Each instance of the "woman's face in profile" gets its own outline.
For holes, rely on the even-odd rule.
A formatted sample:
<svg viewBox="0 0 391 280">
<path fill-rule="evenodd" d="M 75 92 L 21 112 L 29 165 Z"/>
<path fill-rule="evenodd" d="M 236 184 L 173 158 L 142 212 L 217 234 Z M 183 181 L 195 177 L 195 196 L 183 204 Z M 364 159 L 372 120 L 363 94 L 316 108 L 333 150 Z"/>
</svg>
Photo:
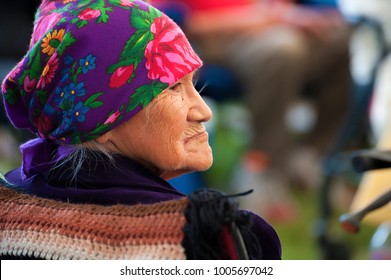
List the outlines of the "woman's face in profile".
<svg viewBox="0 0 391 280">
<path fill-rule="evenodd" d="M 208 135 L 203 124 L 212 117 L 212 113 L 210 109 L 193 86 L 193 72 L 178 81 L 177 83 L 164 91 L 157 97 L 145 108 L 128 121 L 109 132 L 111 134 L 110 138 L 119 152 L 128 157 L 139 161 L 152 167 L 157 169 L 163 178 L 168 179 L 190 171 L 202 171 L 208 169 L 211 165 L 213 160 L 211 147 L 209 146 Z"/>
</svg>

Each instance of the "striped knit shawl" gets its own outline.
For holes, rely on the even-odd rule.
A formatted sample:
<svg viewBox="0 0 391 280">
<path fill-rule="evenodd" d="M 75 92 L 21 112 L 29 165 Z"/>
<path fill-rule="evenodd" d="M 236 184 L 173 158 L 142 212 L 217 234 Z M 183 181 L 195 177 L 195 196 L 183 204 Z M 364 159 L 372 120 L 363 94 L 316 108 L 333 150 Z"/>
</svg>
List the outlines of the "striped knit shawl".
<svg viewBox="0 0 391 280">
<path fill-rule="evenodd" d="M 184 198 L 145 205 L 118 205 L 106 206 L 91 204 L 74 204 L 38 197 L 24 193 L 0 178 L 0 259 L 165 259 L 248 259 L 247 250 L 241 232 L 249 232 L 249 221 L 229 198 L 217 191 L 203 190 Z M 254 251 L 261 253 L 260 248 Z"/>
<path fill-rule="evenodd" d="M 183 228 L 186 222 L 184 211 L 188 203 L 187 198 L 149 205 L 141 205 L 129 206 L 123 205 L 105 206 L 81 204 L 70 204 L 23 194 L 4 187 L 0 187 L 0 252 L 1 256 L 42 259 L 186 259 L 185 250 L 181 244 L 184 237 Z"/>
</svg>

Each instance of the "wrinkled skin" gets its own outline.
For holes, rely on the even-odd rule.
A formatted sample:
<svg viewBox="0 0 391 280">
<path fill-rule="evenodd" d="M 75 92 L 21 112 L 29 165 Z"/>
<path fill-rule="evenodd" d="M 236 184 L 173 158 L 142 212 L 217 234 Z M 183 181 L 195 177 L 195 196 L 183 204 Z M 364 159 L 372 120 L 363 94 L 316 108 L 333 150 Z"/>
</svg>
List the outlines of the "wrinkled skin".
<svg viewBox="0 0 391 280">
<path fill-rule="evenodd" d="M 169 179 L 191 171 L 202 171 L 208 169 L 213 161 L 212 151 L 208 141 L 208 136 L 203 123 L 211 119 L 212 113 L 210 109 L 193 86 L 193 73 L 186 76 L 160 94 L 145 108 L 129 120 L 100 137 L 97 141 L 113 152 L 119 153 L 142 163 L 154 171 L 164 179 Z"/>
</svg>

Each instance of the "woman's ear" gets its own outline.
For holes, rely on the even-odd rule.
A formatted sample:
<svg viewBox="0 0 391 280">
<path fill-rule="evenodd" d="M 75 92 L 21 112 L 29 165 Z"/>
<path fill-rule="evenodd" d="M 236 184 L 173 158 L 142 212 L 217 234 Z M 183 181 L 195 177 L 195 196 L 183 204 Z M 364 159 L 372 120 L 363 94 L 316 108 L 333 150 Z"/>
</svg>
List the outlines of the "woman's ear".
<svg viewBox="0 0 391 280">
<path fill-rule="evenodd" d="M 108 132 L 101 136 L 96 139 L 95 141 L 98 142 L 98 143 L 103 145 L 109 143 L 111 138 L 111 131 Z"/>
</svg>

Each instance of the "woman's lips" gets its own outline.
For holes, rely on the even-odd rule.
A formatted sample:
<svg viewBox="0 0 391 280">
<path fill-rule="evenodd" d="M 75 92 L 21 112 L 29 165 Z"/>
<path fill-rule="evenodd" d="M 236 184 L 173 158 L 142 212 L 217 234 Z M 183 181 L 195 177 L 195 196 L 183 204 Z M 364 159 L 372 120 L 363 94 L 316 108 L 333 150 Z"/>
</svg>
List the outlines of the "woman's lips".
<svg viewBox="0 0 391 280">
<path fill-rule="evenodd" d="M 186 144 L 191 141 L 196 140 L 202 140 L 202 138 L 208 139 L 208 133 L 205 131 L 203 131 L 185 139 L 184 142 Z"/>
</svg>

